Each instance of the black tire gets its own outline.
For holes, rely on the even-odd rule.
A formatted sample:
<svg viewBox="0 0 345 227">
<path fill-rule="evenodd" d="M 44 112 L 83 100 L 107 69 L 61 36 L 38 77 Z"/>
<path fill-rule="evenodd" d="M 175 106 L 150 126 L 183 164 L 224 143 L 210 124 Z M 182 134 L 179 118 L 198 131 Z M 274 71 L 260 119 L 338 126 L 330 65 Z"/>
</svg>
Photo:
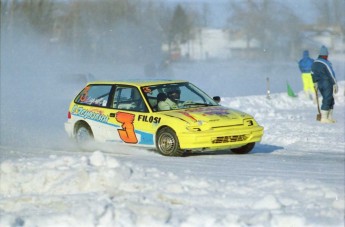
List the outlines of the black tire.
<svg viewBox="0 0 345 227">
<path fill-rule="evenodd" d="M 79 146 L 80 145 L 82 148 L 86 148 L 88 144 L 90 144 L 93 140 L 94 142 L 94 137 L 91 129 L 89 125 L 85 123 L 80 123 L 76 126 L 75 135 L 75 139 Z"/>
<path fill-rule="evenodd" d="M 157 135 L 156 136 L 156 147 L 157 149 L 162 155 L 167 156 L 182 156 L 184 152 L 181 149 L 180 151 L 179 142 L 175 132 L 170 128 L 166 127 L 158 131 Z"/>
<path fill-rule="evenodd" d="M 254 147 L 255 146 L 255 142 L 251 143 L 250 143 L 238 148 L 231 149 L 232 152 L 238 154 L 246 154 L 250 152 Z"/>
</svg>

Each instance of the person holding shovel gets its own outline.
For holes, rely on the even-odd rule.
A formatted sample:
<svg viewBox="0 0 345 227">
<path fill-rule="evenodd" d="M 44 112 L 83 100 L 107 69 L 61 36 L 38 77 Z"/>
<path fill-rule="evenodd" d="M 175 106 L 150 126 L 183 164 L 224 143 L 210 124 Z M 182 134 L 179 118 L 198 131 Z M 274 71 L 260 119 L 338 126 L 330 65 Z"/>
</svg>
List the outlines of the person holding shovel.
<svg viewBox="0 0 345 227">
<path fill-rule="evenodd" d="M 328 49 L 324 46 L 322 46 L 318 57 L 312 65 L 311 70 L 312 77 L 316 93 L 319 90 L 322 96 L 321 115 L 321 123 L 334 123 L 336 122 L 333 117 L 333 110 L 335 102 L 334 101 L 334 94 L 338 93 L 338 88 L 336 79 L 335 74 L 330 61 L 328 61 Z"/>
</svg>

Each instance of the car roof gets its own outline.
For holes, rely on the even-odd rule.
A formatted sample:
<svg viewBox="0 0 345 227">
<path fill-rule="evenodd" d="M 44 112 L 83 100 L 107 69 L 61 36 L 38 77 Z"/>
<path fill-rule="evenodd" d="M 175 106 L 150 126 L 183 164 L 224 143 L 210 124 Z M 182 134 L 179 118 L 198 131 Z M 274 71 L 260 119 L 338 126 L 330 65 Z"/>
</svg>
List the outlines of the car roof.
<svg viewBox="0 0 345 227">
<path fill-rule="evenodd" d="M 181 80 L 162 80 L 158 79 L 156 80 L 150 79 L 152 80 L 146 80 L 136 79 L 134 80 L 125 80 L 107 81 L 96 81 L 90 82 L 86 85 L 99 84 L 119 84 L 124 85 L 143 86 L 148 86 L 164 84 L 179 83 L 184 83 L 189 81 Z"/>
</svg>

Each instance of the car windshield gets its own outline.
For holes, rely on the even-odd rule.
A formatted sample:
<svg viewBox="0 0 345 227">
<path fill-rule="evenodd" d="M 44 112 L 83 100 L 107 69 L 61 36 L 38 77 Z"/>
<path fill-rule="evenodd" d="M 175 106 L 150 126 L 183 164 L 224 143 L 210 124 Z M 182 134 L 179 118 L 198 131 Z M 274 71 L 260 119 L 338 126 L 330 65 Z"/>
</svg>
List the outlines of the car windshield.
<svg viewBox="0 0 345 227">
<path fill-rule="evenodd" d="M 219 104 L 216 102 L 205 93 L 194 85 L 186 82 L 187 83 L 176 83 L 166 84 L 147 86 L 141 87 L 147 101 L 150 105 L 153 111 L 164 111 L 174 109 L 182 109 L 198 107 L 203 106 L 216 106 Z"/>
</svg>

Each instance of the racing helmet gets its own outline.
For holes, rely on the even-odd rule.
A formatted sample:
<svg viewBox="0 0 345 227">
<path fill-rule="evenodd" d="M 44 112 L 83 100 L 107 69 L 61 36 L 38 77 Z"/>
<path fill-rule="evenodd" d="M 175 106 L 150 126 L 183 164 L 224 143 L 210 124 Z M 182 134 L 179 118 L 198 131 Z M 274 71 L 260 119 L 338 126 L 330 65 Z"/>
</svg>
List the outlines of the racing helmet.
<svg viewBox="0 0 345 227">
<path fill-rule="evenodd" d="M 178 101 L 180 98 L 181 91 L 179 87 L 174 85 L 174 86 L 167 87 L 165 90 L 166 95 L 167 93 L 168 98 L 174 101 Z"/>
</svg>

